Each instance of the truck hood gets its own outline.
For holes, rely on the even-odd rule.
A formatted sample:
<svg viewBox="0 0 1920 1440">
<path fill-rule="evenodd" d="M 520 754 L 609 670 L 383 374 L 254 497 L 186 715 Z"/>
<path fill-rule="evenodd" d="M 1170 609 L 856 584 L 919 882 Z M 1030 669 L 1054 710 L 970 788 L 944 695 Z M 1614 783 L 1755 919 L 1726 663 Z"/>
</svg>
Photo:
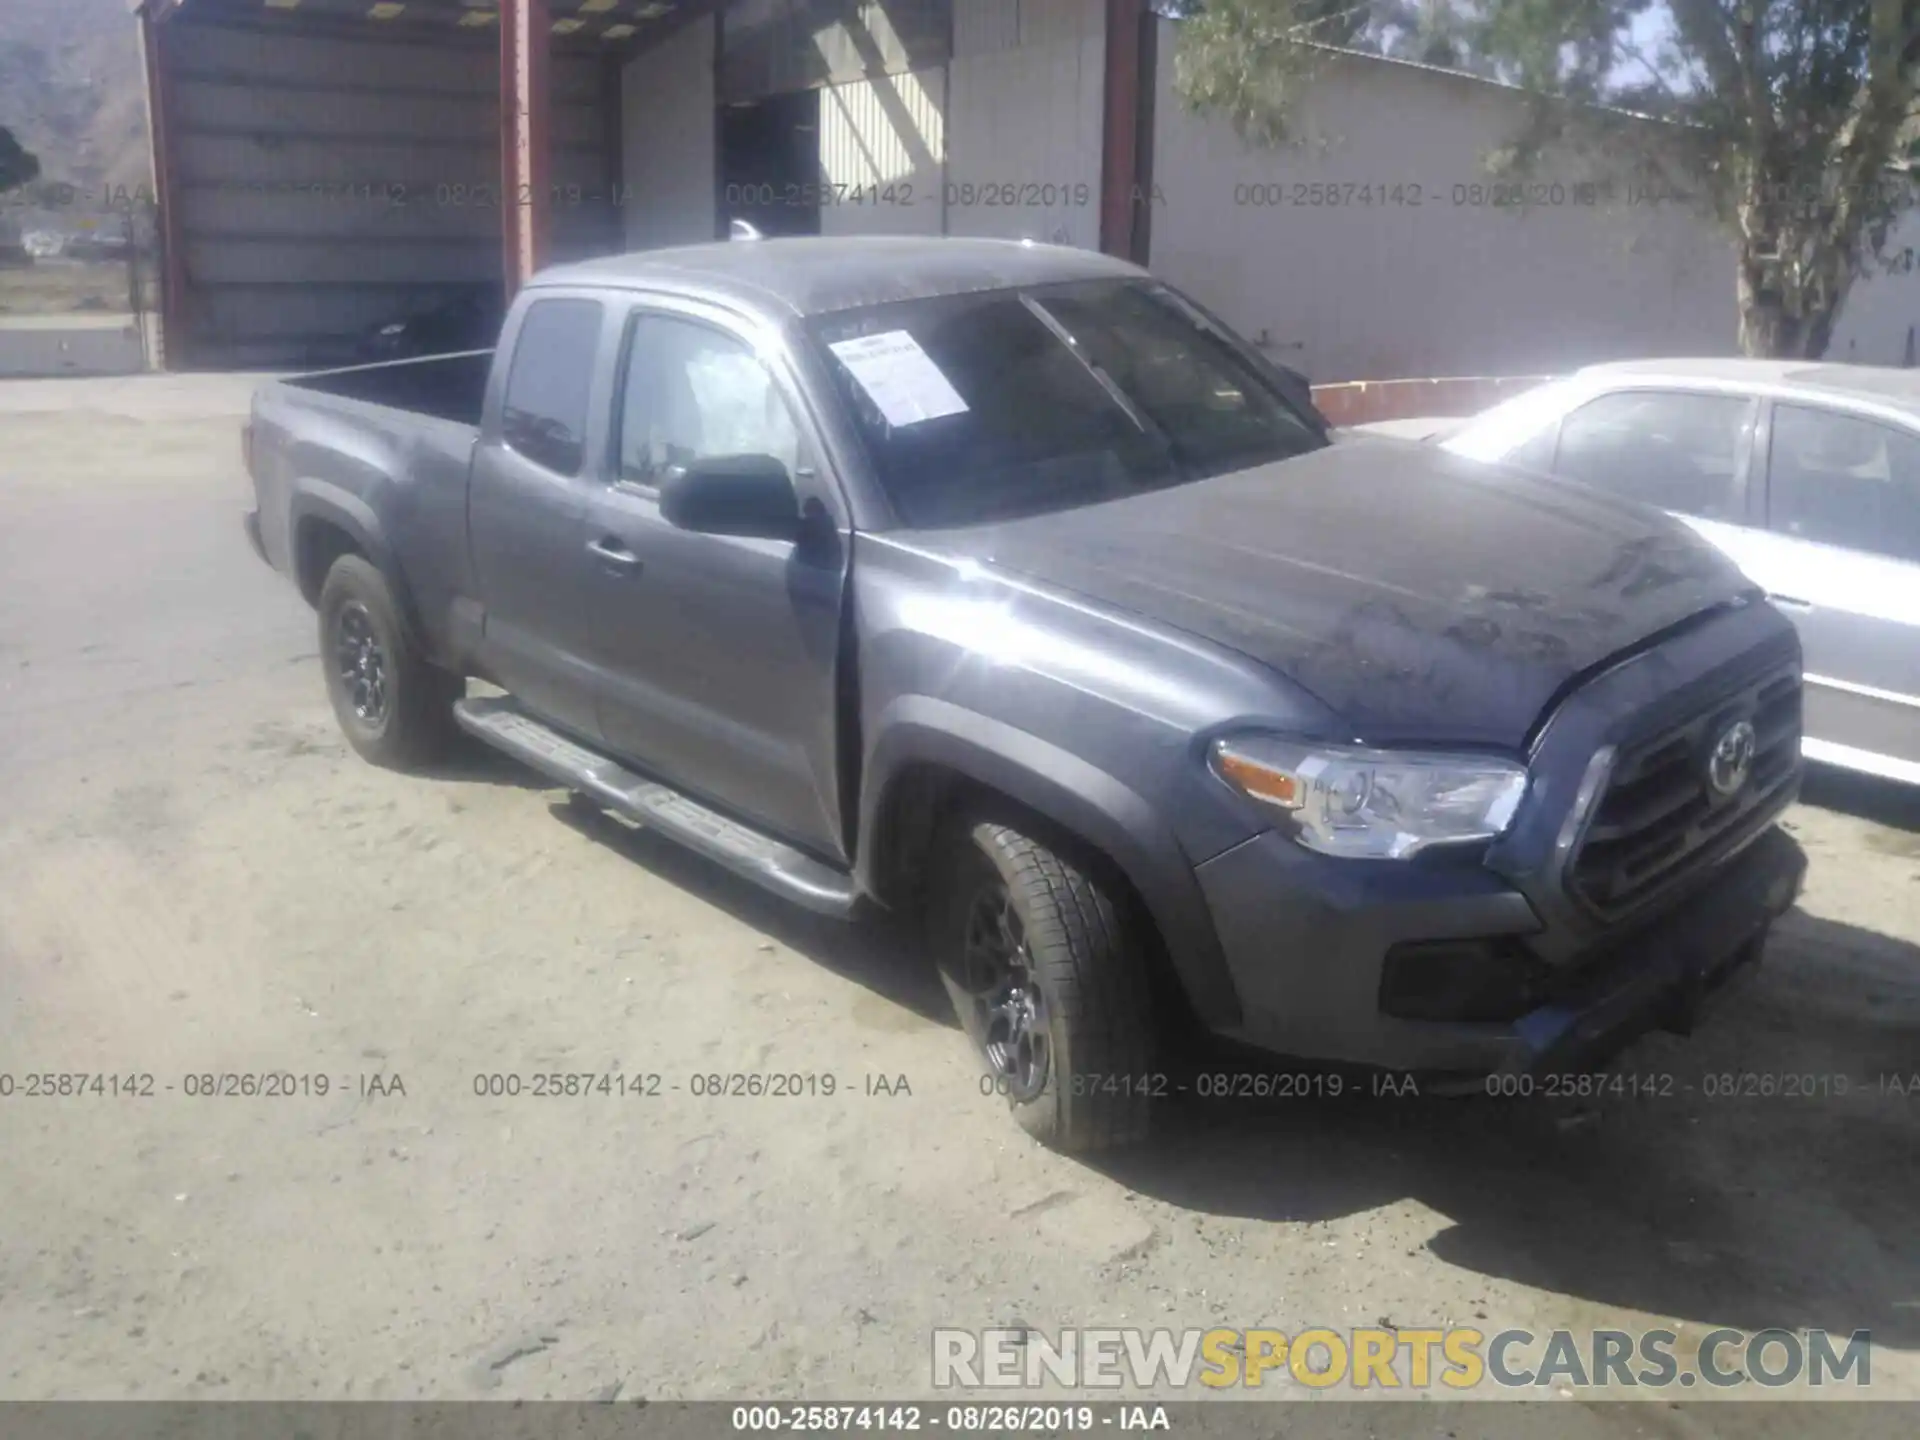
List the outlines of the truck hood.
<svg viewBox="0 0 1920 1440">
<path fill-rule="evenodd" d="M 1543 711 L 1569 680 L 1652 635 L 1753 591 L 1734 565 L 1677 520 L 1585 490 L 1405 442 L 1358 437 L 1289 461 L 1089 507 L 919 537 L 938 549 L 1180 629 L 1243 653 L 1305 688 L 1351 723 L 1356 740 L 1523 746 Z"/>
</svg>

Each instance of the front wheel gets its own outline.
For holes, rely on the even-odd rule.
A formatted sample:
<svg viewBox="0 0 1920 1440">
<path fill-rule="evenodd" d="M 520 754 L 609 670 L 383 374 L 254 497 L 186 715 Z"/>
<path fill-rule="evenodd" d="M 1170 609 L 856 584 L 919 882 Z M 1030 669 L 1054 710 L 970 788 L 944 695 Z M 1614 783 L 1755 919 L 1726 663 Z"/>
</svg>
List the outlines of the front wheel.
<svg viewBox="0 0 1920 1440">
<path fill-rule="evenodd" d="M 318 605 L 321 655 L 332 705 L 347 740 L 364 759 L 389 768 L 417 768 L 443 756 L 455 733 L 452 705 L 464 691 L 464 678 L 432 665 L 413 643 L 404 626 L 391 588 L 381 570 L 359 555 L 344 555 L 334 563 L 323 582 Z"/>
<path fill-rule="evenodd" d="M 1016 1119 L 1036 1140 L 1063 1151 L 1089 1152 L 1137 1142 L 1148 1134 L 1155 1046 L 1142 933 L 1119 889 L 1077 859 L 1009 825 L 982 820 L 959 828 L 948 845 L 948 880 L 933 908 L 934 942 L 944 986 L 992 1081 L 990 1088 L 1006 1097 Z"/>
</svg>

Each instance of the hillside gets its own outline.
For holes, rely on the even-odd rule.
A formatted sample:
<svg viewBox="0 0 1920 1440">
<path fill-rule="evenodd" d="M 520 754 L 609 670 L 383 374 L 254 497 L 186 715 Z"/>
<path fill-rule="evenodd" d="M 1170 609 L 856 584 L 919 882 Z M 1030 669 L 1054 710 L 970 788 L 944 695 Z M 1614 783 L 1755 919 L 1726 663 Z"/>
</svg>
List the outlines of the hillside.
<svg viewBox="0 0 1920 1440">
<path fill-rule="evenodd" d="M 151 184 L 138 29 L 124 0 L 0 0 L 0 121 L 41 159 L 45 180 L 69 183 L 83 194 L 97 194 L 106 186 L 134 188 Z"/>
</svg>

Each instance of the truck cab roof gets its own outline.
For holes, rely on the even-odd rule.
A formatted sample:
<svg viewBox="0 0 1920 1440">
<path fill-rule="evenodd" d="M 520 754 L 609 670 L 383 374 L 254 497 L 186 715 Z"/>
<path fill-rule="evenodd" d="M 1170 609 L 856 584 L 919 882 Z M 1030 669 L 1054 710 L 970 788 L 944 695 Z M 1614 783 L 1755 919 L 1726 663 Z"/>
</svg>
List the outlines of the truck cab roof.
<svg viewBox="0 0 1920 1440">
<path fill-rule="evenodd" d="M 696 292 L 807 317 L 888 302 L 1091 279 L 1137 277 L 1146 273 L 1126 262 L 1088 250 L 1025 241 L 949 237 L 867 236 L 859 237 L 796 237 L 718 242 L 630 253 L 550 268 L 533 277 L 530 287 L 609 286 Z"/>
</svg>

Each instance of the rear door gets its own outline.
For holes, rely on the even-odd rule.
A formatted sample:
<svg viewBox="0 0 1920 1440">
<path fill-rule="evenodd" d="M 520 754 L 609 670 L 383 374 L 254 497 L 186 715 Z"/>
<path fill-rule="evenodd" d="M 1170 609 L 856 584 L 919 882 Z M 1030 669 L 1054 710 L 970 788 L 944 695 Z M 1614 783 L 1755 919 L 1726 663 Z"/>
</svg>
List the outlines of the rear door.
<svg viewBox="0 0 1920 1440">
<path fill-rule="evenodd" d="M 1920 783 L 1920 434 L 1887 420 L 1831 407 L 1780 401 L 1770 404 L 1765 431 L 1765 530 L 1754 535 L 1743 567 L 1795 621 L 1802 634 L 1806 669 L 1807 755 Z"/>
<path fill-rule="evenodd" d="M 838 671 L 850 530 L 805 406 L 776 343 L 727 312 L 665 298 L 634 309 L 627 321 L 612 410 L 608 473 L 589 500 L 588 533 L 598 556 L 587 586 L 602 731 L 609 746 L 672 783 L 826 859 L 845 859 L 837 789 Z M 810 524 L 801 542 L 702 534 L 680 530 L 660 517 L 658 486 L 677 467 L 699 457 L 769 453 L 786 465 Z"/>
<path fill-rule="evenodd" d="M 495 379 L 481 441 L 473 453 L 468 515 L 476 581 L 483 612 L 479 654 L 490 677 L 542 718 L 587 738 L 596 734 L 595 694 L 586 653 L 591 640 L 586 607 L 585 508 L 592 467 L 589 444 L 606 311 L 601 301 L 587 296 L 559 295 L 530 303 L 512 336 L 503 336 L 506 376 Z"/>
</svg>

